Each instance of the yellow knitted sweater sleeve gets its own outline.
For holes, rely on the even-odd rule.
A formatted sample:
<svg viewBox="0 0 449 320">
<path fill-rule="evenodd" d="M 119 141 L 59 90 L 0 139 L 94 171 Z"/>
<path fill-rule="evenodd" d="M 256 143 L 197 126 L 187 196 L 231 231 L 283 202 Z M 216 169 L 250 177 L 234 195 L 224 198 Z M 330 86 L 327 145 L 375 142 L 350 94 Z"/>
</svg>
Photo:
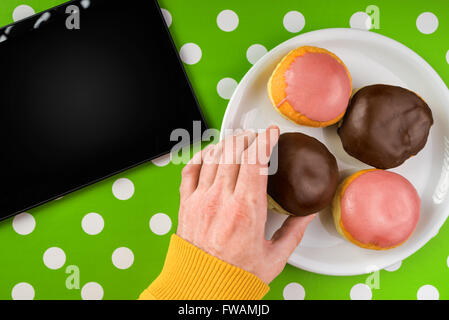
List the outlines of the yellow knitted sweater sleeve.
<svg viewBox="0 0 449 320">
<path fill-rule="evenodd" d="M 177 235 L 173 234 L 170 243 L 168 252 L 162 272 L 140 296 L 139 300 L 257 300 L 262 298 L 269 290 L 269 286 L 253 274 L 235 266 L 229 264 L 213 256 L 208 254 Z"/>
</svg>

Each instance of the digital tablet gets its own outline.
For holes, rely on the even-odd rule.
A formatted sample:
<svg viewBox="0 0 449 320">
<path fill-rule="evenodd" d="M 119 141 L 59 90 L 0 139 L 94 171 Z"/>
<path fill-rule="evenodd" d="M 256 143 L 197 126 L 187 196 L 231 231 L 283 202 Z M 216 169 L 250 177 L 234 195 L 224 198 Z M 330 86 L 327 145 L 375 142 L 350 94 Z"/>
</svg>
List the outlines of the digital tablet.
<svg viewBox="0 0 449 320">
<path fill-rule="evenodd" d="M 0 219 L 19 213 L 159 156 L 168 152 L 178 142 L 169 140 L 172 130 L 182 128 L 193 134 L 193 121 L 201 121 L 203 131 L 206 126 L 177 52 L 156 1 L 138 1 L 138 5 L 127 1 L 97 0 L 70 1 L 70 2 L 0 29 L 0 125 L 1 141 L 0 156 L 1 184 Z"/>
</svg>

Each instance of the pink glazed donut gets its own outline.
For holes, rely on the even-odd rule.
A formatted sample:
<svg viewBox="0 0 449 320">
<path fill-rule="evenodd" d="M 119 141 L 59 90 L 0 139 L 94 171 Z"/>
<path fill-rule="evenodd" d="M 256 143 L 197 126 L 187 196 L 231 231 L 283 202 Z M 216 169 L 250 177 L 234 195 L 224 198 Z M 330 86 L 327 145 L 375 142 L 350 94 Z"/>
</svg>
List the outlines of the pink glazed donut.
<svg viewBox="0 0 449 320">
<path fill-rule="evenodd" d="M 335 224 L 338 231 L 342 236 L 351 242 L 363 248 L 378 250 L 387 250 L 399 246 L 408 240 L 415 229 L 420 215 L 420 199 L 415 188 L 407 179 L 400 175 L 392 172 L 376 169 L 358 171 L 341 183 L 334 198 L 332 210 Z"/>
<path fill-rule="evenodd" d="M 293 50 L 286 55 L 276 67 L 268 83 L 268 95 L 273 106 L 280 114 L 296 124 L 314 127 L 326 127 L 337 123 L 343 116 L 347 108 L 352 91 L 352 81 L 351 76 L 346 66 L 340 58 L 333 53 L 325 49 L 311 46 L 303 46 Z"/>
</svg>

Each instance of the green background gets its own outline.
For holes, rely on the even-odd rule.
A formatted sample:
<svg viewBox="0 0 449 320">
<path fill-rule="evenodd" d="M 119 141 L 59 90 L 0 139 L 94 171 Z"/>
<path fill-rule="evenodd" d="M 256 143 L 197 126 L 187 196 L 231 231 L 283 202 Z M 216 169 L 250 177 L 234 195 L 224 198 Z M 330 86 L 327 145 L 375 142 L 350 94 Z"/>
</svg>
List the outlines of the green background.
<svg viewBox="0 0 449 320">
<path fill-rule="evenodd" d="M 170 237 L 176 226 L 181 166 L 171 164 L 161 167 L 148 163 L 30 211 L 36 222 L 35 230 L 28 235 L 20 235 L 13 230 L 12 219 L 0 223 L 0 299 L 11 299 L 11 290 L 17 283 L 26 282 L 33 286 L 36 299 L 81 299 L 81 289 L 66 289 L 66 266 L 73 265 L 79 266 L 81 287 L 88 282 L 98 282 L 104 290 L 104 299 L 135 299 L 161 269 Z M 380 9 L 380 29 L 368 32 L 377 32 L 402 42 L 420 55 L 432 65 L 448 85 L 449 83 L 449 67 L 446 55 L 449 49 L 449 0 L 370 1 L 360 0 L 347 1 L 325 0 L 188 0 L 161 0 L 160 5 L 171 13 L 173 20 L 170 30 L 179 50 L 184 43 L 194 42 L 201 47 L 202 57 L 198 63 L 185 66 L 208 123 L 212 127 L 219 128 L 228 102 L 217 94 L 217 84 L 221 79 L 229 77 L 239 81 L 251 66 L 246 57 L 246 50 L 253 44 L 261 44 L 269 50 L 296 34 L 288 32 L 283 25 L 284 14 L 295 9 L 305 16 L 305 27 L 297 34 L 323 28 L 348 27 L 351 16 L 356 12 L 365 10 L 368 5 L 377 5 Z M 438 288 L 440 299 L 449 299 L 449 223 L 445 223 L 438 235 L 423 248 L 403 262 L 398 271 L 380 271 L 380 288 L 371 290 L 373 299 L 416 299 L 418 288 L 428 284 Z M 349 299 L 351 288 L 358 283 L 364 283 L 367 276 L 338 277 L 318 275 L 288 266 L 272 284 L 266 299 L 282 299 L 284 287 L 291 282 L 298 282 L 304 287 L 306 299 Z M 13 23 L 12 14 L 17 5 L 26 4 L 38 12 L 64 2 L 53 0 L 1 0 L 0 5 L 0 25 Z M 67 260 L 62 268 L 53 271 L 43 264 L 43 254 L 49 247 L 58 247 L 64 250 Z M 88 235 L 81 227 L 81 219 L 89 212 L 99 213 L 104 219 L 104 230 L 97 235 Z M 149 227 L 149 219 L 158 212 L 166 213 L 173 222 L 171 232 L 161 236 L 154 234 Z M 112 183 L 121 176 L 133 181 L 135 192 L 129 200 L 119 200 L 112 195 Z M 130 268 L 121 271 L 113 265 L 111 255 L 117 247 L 127 247 L 134 253 L 134 262 Z M 223 9 L 231 9 L 239 16 L 239 25 L 233 32 L 225 32 L 219 29 L 216 22 L 217 16 Z M 419 32 L 416 26 L 417 17 L 428 10 L 439 18 L 439 28 L 432 34 L 427 35 Z M 127 1 L 123 4 L 139 7 L 140 1 Z"/>
</svg>

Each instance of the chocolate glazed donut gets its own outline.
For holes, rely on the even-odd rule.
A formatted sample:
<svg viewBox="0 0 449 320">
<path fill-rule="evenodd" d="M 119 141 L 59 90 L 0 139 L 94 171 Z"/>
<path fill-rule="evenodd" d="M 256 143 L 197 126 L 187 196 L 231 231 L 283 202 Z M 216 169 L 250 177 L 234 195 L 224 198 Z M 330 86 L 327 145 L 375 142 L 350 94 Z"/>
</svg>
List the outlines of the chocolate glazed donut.
<svg viewBox="0 0 449 320">
<path fill-rule="evenodd" d="M 276 173 L 268 177 L 268 183 L 269 207 L 277 212 L 298 216 L 304 216 L 318 212 L 326 207 L 330 204 L 338 186 L 338 168 L 336 159 L 321 142 L 314 138 L 301 133 L 285 133 L 280 136 L 277 147 L 278 151 L 278 169 Z"/>
<path fill-rule="evenodd" d="M 432 113 L 426 102 L 413 92 L 401 87 L 377 84 L 362 88 L 353 96 L 338 132 L 344 148 L 348 154 L 371 166 L 381 169 L 387 169 L 397 167 L 412 156 L 417 154 L 426 144 L 430 129 L 433 123 Z"/>
</svg>

